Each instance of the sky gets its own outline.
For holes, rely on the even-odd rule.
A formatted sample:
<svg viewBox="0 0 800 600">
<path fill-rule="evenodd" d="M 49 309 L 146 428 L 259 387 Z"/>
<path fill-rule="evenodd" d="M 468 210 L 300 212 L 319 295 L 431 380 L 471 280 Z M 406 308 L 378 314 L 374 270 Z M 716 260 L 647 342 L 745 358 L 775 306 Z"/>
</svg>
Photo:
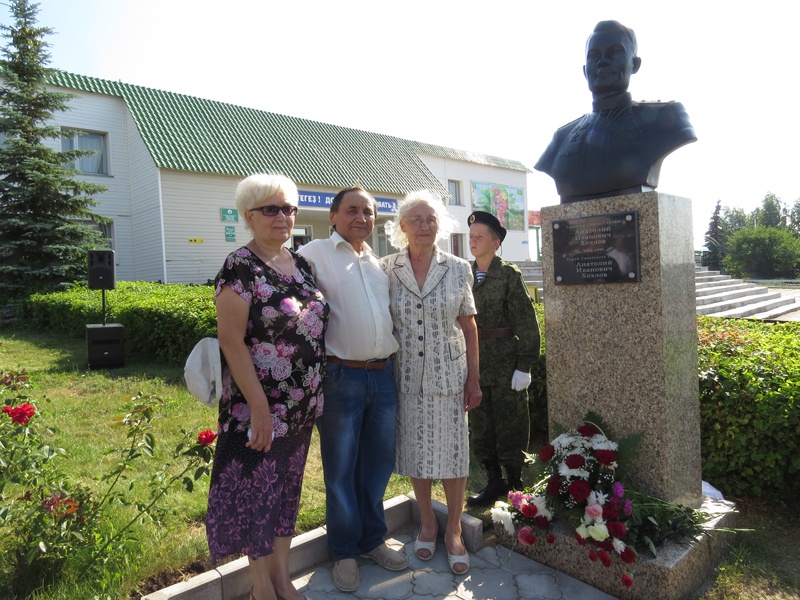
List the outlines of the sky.
<svg viewBox="0 0 800 600">
<path fill-rule="evenodd" d="M 454 1 L 446 0 L 363 1 L 359 0 L 40 0 L 39 24 L 52 28 L 49 66 L 71 72 L 246 106 L 253 108 L 518 160 L 532 169 L 557 128 L 591 111 L 591 96 L 582 72 L 585 42 L 598 20 L 616 19 L 636 31 L 642 65 L 629 86 L 635 100 L 678 100 L 684 104 L 699 139 L 664 159 L 658 191 L 692 199 L 695 248 L 700 248 L 716 203 L 752 212 L 770 192 L 790 206 L 800 197 L 797 102 L 800 86 L 795 71 L 797 17 L 793 2 L 766 0 L 746 3 L 712 0 L 655 2 L 626 0 L 545 2 L 533 0 Z M 534 210 L 560 202 L 551 177 L 535 171 L 528 176 L 528 206 Z M 0 4 L 0 23 L 10 23 L 9 11 Z"/>
</svg>

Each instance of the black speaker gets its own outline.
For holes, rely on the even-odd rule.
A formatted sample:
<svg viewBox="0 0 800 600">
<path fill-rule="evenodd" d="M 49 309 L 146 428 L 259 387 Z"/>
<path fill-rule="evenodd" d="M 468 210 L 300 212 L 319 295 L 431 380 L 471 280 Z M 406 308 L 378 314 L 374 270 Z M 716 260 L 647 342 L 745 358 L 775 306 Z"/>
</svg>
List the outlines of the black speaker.
<svg viewBox="0 0 800 600">
<path fill-rule="evenodd" d="M 110 367 L 124 367 L 124 326 L 116 323 L 110 324 L 86 324 L 86 330 L 88 361 L 88 365 L 90 369 Z"/>
<path fill-rule="evenodd" d="M 110 290 L 115 289 L 115 254 L 113 250 L 90 250 L 88 253 L 88 289 Z"/>
</svg>

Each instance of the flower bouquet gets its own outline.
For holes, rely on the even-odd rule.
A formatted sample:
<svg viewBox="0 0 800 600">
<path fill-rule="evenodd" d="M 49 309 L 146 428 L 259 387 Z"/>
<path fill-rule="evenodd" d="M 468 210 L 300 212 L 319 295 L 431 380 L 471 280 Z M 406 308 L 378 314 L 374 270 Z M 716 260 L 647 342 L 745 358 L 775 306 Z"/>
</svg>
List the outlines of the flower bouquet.
<svg viewBox="0 0 800 600">
<path fill-rule="evenodd" d="M 634 453 L 641 440 L 641 435 L 629 436 L 618 443 L 608 438 L 605 432 L 609 430 L 598 415 L 590 413 L 585 417 L 584 424 L 576 429 L 563 432 L 540 450 L 538 456 L 528 455 L 527 460 L 534 465 L 538 483 L 520 492 L 514 491 L 508 493 L 508 503 L 498 502 L 491 512 L 493 521 L 502 525 L 512 538 L 525 547 L 537 542 L 535 531 L 545 531 L 548 543 L 555 543 L 549 528 L 555 516 L 565 517 L 573 526 L 577 543 L 589 548 L 588 557 L 592 562 L 598 562 L 609 568 L 615 555 L 628 569 L 621 577 L 621 583 L 628 588 L 633 584 L 633 567 L 643 549 L 647 548 L 655 555 L 658 547 L 671 539 L 691 537 L 700 533 L 708 516 L 688 508 L 674 505 L 627 489 L 622 480 L 621 461 Z"/>
</svg>

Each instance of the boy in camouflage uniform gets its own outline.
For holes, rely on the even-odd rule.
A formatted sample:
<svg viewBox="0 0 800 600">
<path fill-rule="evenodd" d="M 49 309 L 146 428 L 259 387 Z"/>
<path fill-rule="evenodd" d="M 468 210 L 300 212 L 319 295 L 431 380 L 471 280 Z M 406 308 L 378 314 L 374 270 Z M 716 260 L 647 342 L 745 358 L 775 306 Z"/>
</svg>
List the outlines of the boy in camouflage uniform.
<svg viewBox="0 0 800 600">
<path fill-rule="evenodd" d="M 483 506 L 492 504 L 511 489 L 522 489 L 521 473 L 524 460 L 523 452 L 528 450 L 530 423 L 527 389 L 531 381 L 530 370 L 540 354 L 540 335 L 533 304 L 520 270 L 515 265 L 499 258 L 496 253 L 507 233 L 496 217 L 487 212 L 475 211 L 468 219 L 470 230 L 470 249 L 475 258 L 473 265 L 474 282 L 473 293 L 476 305 L 480 350 L 480 382 L 483 399 L 481 405 L 469 413 L 471 444 L 476 456 L 486 470 L 488 481 L 486 487 L 477 494 L 466 499 L 469 506 Z"/>
</svg>

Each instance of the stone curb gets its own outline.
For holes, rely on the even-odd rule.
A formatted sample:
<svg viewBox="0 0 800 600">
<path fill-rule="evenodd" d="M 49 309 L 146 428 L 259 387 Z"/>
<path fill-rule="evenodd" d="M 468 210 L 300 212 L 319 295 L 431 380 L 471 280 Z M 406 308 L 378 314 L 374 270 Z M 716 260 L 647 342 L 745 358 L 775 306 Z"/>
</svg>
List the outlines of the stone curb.
<svg viewBox="0 0 800 600">
<path fill-rule="evenodd" d="M 247 557 L 242 557 L 204 573 L 142 597 L 142 600 L 231 600 L 247 597 L 251 586 L 248 562 Z M 292 541 L 290 557 L 290 571 L 293 578 L 308 571 L 315 566 L 330 561 L 326 530 L 324 526 L 295 537 Z M 388 531 L 392 533 L 402 528 L 412 521 L 419 522 L 419 510 L 413 492 L 384 501 L 384 507 Z M 483 540 L 483 524 L 481 520 L 465 513 L 461 516 L 464 543 L 470 553 L 475 553 L 481 548 Z M 445 505 L 433 500 L 433 505 L 439 527 L 440 538 L 442 537 L 447 524 L 447 510 Z"/>
</svg>

